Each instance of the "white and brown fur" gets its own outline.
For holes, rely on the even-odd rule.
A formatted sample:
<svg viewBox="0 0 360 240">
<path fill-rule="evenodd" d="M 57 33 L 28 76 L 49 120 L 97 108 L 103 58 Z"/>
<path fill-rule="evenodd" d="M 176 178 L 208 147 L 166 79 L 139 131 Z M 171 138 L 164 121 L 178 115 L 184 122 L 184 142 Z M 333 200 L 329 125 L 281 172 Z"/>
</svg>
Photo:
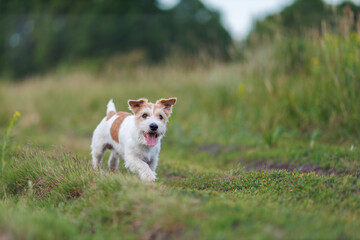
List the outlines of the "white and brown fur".
<svg viewBox="0 0 360 240">
<path fill-rule="evenodd" d="M 115 105 L 111 99 L 107 105 L 107 114 L 94 131 L 91 145 L 92 163 L 93 167 L 97 168 L 101 165 L 104 153 L 107 149 L 111 150 L 111 154 L 108 163 L 109 168 L 114 171 L 118 166 L 120 156 L 124 161 L 125 167 L 131 171 L 138 174 L 142 180 L 152 182 L 156 180 L 156 175 L 155 171 L 157 167 L 159 154 L 160 150 L 161 140 L 166 131 L 166 125 L 171 114 L 173 105 L 176 103 L 176 98 L 161 99 L 155 103 L 149 103 L 147 99 L 129 100 L 128 105 L 133 114 L 126 112 L 116 112 Z"/>
</svg>

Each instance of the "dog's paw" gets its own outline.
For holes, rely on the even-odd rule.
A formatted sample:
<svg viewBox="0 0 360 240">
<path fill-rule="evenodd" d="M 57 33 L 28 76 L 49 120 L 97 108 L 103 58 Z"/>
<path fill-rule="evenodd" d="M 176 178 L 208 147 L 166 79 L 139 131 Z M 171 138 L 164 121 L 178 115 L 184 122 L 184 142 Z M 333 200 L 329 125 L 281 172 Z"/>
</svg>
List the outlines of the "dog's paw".
<svg viewBox="0 0 360 240">
<path fill-rule="evenodd" d="M 154 182 L 156 180 L 156 176 L 155 176 L 154 172 L 150 171 L 152 172 L 148 171 L 150 172 L 145 172 L 140 175 L 141 180 L 149 182 Z"/>
</svg>

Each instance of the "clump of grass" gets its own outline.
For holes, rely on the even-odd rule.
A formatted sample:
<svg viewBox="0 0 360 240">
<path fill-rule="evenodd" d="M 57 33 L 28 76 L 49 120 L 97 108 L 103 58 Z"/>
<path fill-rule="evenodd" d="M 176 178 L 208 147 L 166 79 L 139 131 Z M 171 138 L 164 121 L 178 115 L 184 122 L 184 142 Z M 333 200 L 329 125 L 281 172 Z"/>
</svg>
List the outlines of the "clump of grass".
<svg viewBox="0 0 360 240">
<path fill-rule="evenodd" d="M 267 130 L 266 129 L 263 133 L 263 137 L 266 143 L 269 147 L 272 147 L 276 145 L 280 137 L 283 130 L 282 129 L 280 126 L 278 126 L 273 129 Z"/>
<path fill-rule="evenodd" d="M 3 170 L 3 175 L 1 179 L 2 183 L 7 187 L 5 189 L 8 194 L 25 194 L 32 198 L 39 199 L 45 198 L 52 194 L 59 197 L 59 201 L 66 199 L 71 199 L 78 198 L 81 194 L 85 186 L 92 180 L 94 175 L 85 159 L 80 159 L 75 156 L 70 156 L 66 154 L 48 154 L 39 149 L 28 148 L 24 148 L 22 152 L 17 154 L 8 164 L 8 169 Z"/>
</svg>

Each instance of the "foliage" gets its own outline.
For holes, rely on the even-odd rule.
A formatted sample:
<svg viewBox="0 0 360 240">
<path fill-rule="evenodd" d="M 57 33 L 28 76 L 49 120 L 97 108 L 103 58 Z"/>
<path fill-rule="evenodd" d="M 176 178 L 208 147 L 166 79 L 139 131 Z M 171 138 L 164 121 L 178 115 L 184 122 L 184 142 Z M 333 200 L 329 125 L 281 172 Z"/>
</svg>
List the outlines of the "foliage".
<svg viewBox="0 0 360 240">
<path fill-rule="evenodd" d="M 156 0 L 136 0 L 118 1 L 114 0 L 98 1 L 60 1 L 56 0 L 48 1 L 14 1 L 2 0 L 0 8 L 0 73 L 17 78 L 38 72 L 43 72 L 61 63 L 66 63 L 70 64 L 85 59 L 96 59 L 100 64 L 102 59 L 133 50 L 143 50 L 150 61 L 155 62 L 163 59 L 170 54 L 176 52 L 183 52 L 187 55 L 194 56 L 205 54 L 211 57 L 225 60 L 229 58 L 229 51 L 232 39 L 229 34 L 221 25 L 218 13 L 210 10 L 198 0 L 183 0 L 171 10 L 159 10 Z"/>
<path fill-rule="evenodd" d="M 292 37 L 296 37 L 308 35 L 310 31 L 314 31 L 316 33 L 330 31 L 340 28 L 344 28 L 344 24 L 346 25 L 344 17 L 349 18 L 352 26 L 346 31 L 352 31 L 357 30 L 360 26 L 352 23 L 358 23 L 360 20 L 359 16 L 360 11 L 360 7 L 350 1 L 346 1 L 338 5 L 330 5 L 320 0 L 296 0 L 290 5 L 286 7 L 278 13 L 266 17 L 256 22 L 254 28 L 249 35 L 247 39 L 248 46 L 255 46 L 271 39 L 275 39 L 281 36 Z"/>
</svg>

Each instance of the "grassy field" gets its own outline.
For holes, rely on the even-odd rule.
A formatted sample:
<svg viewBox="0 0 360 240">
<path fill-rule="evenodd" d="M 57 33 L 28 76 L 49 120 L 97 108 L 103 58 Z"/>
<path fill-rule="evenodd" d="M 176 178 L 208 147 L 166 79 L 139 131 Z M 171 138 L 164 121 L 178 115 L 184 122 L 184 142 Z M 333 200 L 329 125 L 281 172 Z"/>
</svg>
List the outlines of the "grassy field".
<svg viewBox="0 0 360 240">
<path fill-rule="evenodd" d="M 1 152 L 4 156 L 0 182 L 0 239 L 221 239 L 305 239 L 357 239 L 360 235 L 360 197 L 359 102 L 359 95 L 352 93 L 359 89 L 358 80 L 359 53 L 348 61 L 343 72 L 339 62 L 332 59 L 326 46 L 337 40 L 329 37 L 318 42 L 327 41 L 324 48 L 316 48 L 314 40 L 303 43 L 307 50 L 307 58 L 302 59 L 297 48 L 291 52 L 298 60 L 294 66 L 285 64 L 278 65 L 277 53 L 284 45 L 256 52 L 242 63 L 213 63 L 207 66 L 175 66 L 169 63 L 159 66 L 122 66 L 113 61 L 101 69 L 63 68 L 44 76 L 33 77 L 16 84 L 4 82 L 0 83 L 0 130 L 5 133 L 14 112 L 19 111 L 21 115 L 11 131 L 9 137 L 0 140 L 1 146 L 7 145 Z M 120 169 L 113 173 L 106 168 L 96 171 L 90 167 L 90 144 L 92 132 L 105 113 L 108 100 L 113 98 L 118 110 L 127 110 L 127 100 L 145 97 L 152 101 L 160 98 L 174 96 L 179 98 L 168 126 L 168 132 L 163 142 L 158 171 L 158 179 L 155 184 L 143 183 L 120 164 Z M 353 37 L 335 50 L 359 44 L 359 38 Z M 338 67 L 338 78 L 329 70 L 334 61 Z M 302 72 L 296 71 L 297 67 L 307 69 Z M 334 53 L 334 58 L 345 59 Z M 339 87 L 333 79 L 339 79 Z"/>
</svg>

